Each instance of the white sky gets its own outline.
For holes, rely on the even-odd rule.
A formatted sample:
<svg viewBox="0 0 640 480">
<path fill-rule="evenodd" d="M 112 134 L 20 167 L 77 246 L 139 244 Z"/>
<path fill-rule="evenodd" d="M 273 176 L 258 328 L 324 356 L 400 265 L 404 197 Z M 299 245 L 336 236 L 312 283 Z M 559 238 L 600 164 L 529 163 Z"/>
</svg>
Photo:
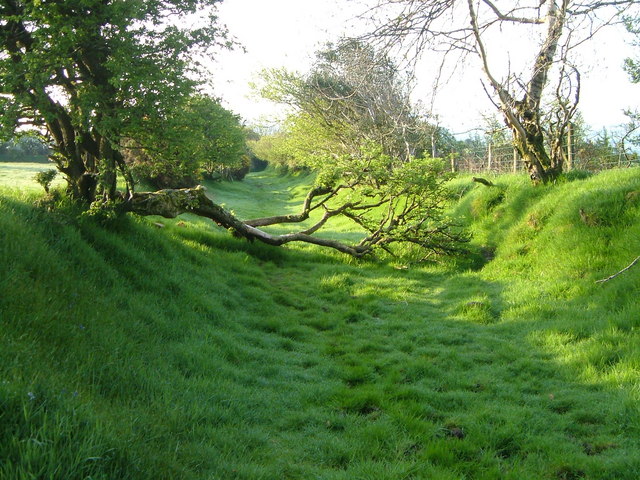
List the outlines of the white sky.
<svg viewBox="0 0 640 480">
<path fill-rule="evenodd" d="M 274 112 L 277 107 L 252 96 L 249 84 L 262 69 L 282 67 L 303 72 L 309 67 L 315 51 L 325 43 L 345 34 L 353 34 L 358 25 L 354 20 L 355 15 L 363 10 L 351 1 L 336 0 L 224 0 L 219 8 L 220 19 L 247 50 L 246 54 L 239 50 L 219 53 L 216 58 L 214 82 L 215 94 L 221 97 L 228 108 L 239 114 L 250 124 L 258 123 L 261 117 Z M 640 85 L 631 84 L 622 68 L 623 59 L 633 54 L 633 48 L 626 43 L 628 39 L 617 33 L 587 44 L 583 51 L 581 111 L 588 125 L 597 131 L 603 127 L 614 127 L 625 122 L 623 109 L 639 105 Z M 468 68 L 451 79 L 437 96 L 434 113 L 438 113 L 443 126 L 456 133 L 482 125 L 482 114 L 495 114 L 495 109 L 489 102 L 480 84 L 481 72 L 475 68 Z M 420 89 L 429 92 L 430 80 L 419 85 Z M 421 70 L 416 74 L 421 80 Z M 425 102 L 430 102 L 425 94 Z"/>
</svg>

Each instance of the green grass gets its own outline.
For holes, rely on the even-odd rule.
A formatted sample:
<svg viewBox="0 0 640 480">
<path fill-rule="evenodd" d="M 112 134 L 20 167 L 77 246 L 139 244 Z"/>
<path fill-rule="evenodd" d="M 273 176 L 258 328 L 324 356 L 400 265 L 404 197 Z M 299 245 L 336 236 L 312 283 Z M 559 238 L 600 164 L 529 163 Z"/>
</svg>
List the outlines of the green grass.
<svg viewBox="0 0 640 480">
<path fill-rule="evenodd" d="M 7 162 L 0 162 L 0 185 L 25 190 L 25 189 L 42 191 L 42 187 L 33 179 L 37 172 L 55 169 L 54 165 L 50 163 Z M 63 180 L 59 174 L 52 184 L 53 187 L 63 185 Z"/>
<path fill-rule="evenodd" d="M 637 479 L 640 471 L 640 271 L 638 266 L 601 285 L 594 282 L 627 266 L 640 252 L 640 174 L 626 169 L 548 187 L 531 187 L 523 177 L 499 177 L 499 192 L 461 178 L 450 185 L 458 199 L 450 214 L 466 222 L 474 235 L 469 259 L 398 270 L 393 262 L 356 262 L 312 246 L 277 248 L 244 242 L 192 217 L 165 221 L 163 230 L 152 225 L 158 219 L 124 218 L 106 228 L 63 212 L 50 214 L 34 206 L 35 194 L 4 190 L 0 197 L 0 479 L 385 479 Z M 298 210 L 307 178 L 277 177 L 269 172 L 250 176 L 246 182 L 209 185 L 210 194 L 245 218 Z M 578 209 L 590 215 L 584 223 Z M 339 224 L 334 231 L 348 235 Z"/>
<path fill-rule="evenodd" d="M 313 174 L 281 175 L 272 170 L 250 174 L 241 182 L 207 183 L 208 192 L 212 199 L 229 208 L 243 219 L 248 219 L 287 214 L 297 214 L 301 213 L 303 201 L 313 180 Z M 365 234 L 355 223 L 343 217 L 338 216 L 330 219 L 316 235 L 335 239 L 348 243 L 358 243 Z M 310 217 L 307 221 L 297 224 L 288 225 L 284 224 L 265 227 L 267 231 L 274 233 L 284 233 L 303 230 L 312 226 L 322 217 L 323 209 L 311 212 Z"/>
</svg>

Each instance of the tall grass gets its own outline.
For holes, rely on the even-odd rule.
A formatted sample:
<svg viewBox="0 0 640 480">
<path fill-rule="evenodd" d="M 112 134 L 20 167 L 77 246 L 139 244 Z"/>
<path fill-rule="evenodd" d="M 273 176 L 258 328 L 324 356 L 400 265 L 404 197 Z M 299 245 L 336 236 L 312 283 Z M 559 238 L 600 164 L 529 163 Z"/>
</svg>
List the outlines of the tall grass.
<svg viewBox="0 0 640 480">
<path fill-rule="evenodd" d="M 277 249 L 236 239 L 206 223 L 189 217 L 173 220 L 126 217 L 106 228 L 62 211 L 52 214 L 34 206 L 35 196 L 6 190 L 0 196 L 0 479 L 62 478 L 69 479 L 465 479 L 637 479 L 640 471 L 639 309 L 637 299 L 640 271 L 632 269 L 606 283 L 594 283 L 628 265 L 640 252 L 640 175 L 632 170 L 612 171 L 550 187 L 530 187 L 522 177 L 499 177 L 497 191 L 459 178 L 450 187 L 458 199 L 449 213 L 466 222 L 473 233 L 473 258 L 399 270 L 393 262 L 354 262 L 312 246 Z M 307 179 L 275 176 L 268 171 L 241 183 L 209 185 L 212 195 L 244 218 L 297 209 Z"/>
</svg>

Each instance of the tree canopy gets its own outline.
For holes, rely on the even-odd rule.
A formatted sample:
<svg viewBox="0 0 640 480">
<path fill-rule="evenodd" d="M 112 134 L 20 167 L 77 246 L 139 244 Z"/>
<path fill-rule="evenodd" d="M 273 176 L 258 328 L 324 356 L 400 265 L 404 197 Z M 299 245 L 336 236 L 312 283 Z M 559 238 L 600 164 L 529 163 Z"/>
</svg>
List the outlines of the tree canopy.
<svg viewBox="0 0 640 480">
<path fill-rule="evenodd" d="M 408 80 L 387 56 L 366 43 L 348 39 L 316 53 L 316 61 L 310 71 L 303 75 L 281 70 L 265 72 L 265 84 L 261 91 L 265 97 L 288 105 L 294 108 L 284 124 L 283 132 L 273 137 L 272 145 L 278 157 L 294 165 L 307 167 L 317 172 L 315 189 L 311 192 L 302 214 L 276 217 L 249 222 L 255 226 L 306 220 L 315 209 L 323 212 L 321 219 L 311 230 L 316 231 L 331 217 L 340 215 L 348 218 L 368 233 L 355 248 L 361 255 L 377 247 L 393 252 L 398 244 L 411 244 L 433 252 L 454 252 L 463 237 L 441 213 L 445 198 L 443 185 L 448 178 L 442 160 L 429 157 L 432 126 L 410 102 Z"/>
<path fill-rule="evenodd" d="M 201 94 L 197 94 L 187 97 L 170 111 L 155 130 L 142 132 L 137 139 L 128 139 L 125 143 L 124 156 L 132 171 L 134 178 L 146 181 L 158 188 L 178 188 L 195 186 L 203 175 L 210 179 L 241 176 L 240 172 L 246 172 L 249 162 L 246 143 L 246 132 L 239 117 L 223 107 L 217 99 Z"/>
<path fill-rule="evenodd" d="M 204 53 L 214 47 L 229 44 L 225 30 L 218 25 L 214 8 L 220 0 L 167 0 L 106 2 L 101 0 L 66 0 L 62 2 L 42 0 L 1 0 L 0 5 L 0 119 L 3 134 L 10 135 L 17 127 L 45 130 L 55 151 L 53 157 L 59 169 L 66 177 L 73 196 L 92 202 L 97 195 L 106 202 L 116 196 L 116 170 L 121 169 L 130 191 L 134 185 L 120 151 L 124 139 L 142 140 L 162 124 L 171 110 L 193 91 L 196 65 L 191 60 L 197 52 Z"/>
</svg>

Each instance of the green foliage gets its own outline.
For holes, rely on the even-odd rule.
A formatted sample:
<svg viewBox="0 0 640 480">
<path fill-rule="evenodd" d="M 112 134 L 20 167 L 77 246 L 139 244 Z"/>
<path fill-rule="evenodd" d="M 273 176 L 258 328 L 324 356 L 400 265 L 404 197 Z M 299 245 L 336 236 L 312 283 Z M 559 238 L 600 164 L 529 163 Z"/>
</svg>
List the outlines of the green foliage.
<svg viewBox="0 0 640 480">
<path fill-rule="evenodd" d="M 631 82 L 636 83 L 640 83 L 640 61 L 636 58 L 627 58 L 625 61 L 624 68 L 630 78 Z M 635 47 L 640 46 L 639 36 L 640 34 L 640 18 L 626 18 L 626 27 L 629 33 L 635 36 L 634 41 Z"/>
<path fill-rule="evenodd" d="M 173 131 L 169 129 L 166 135 L 156 135 L 155 131 L 153 140 L 145 139 L 144 144 L 153 146 L 148 148 L 143 147 L 143 144 L 129 138 L 123 142 L 123 155 L 126 162 L 136 183 L 148 184 L 155 188 L 182 188 L 191 187 L 197 184 L 199 179 L 199 166 L 195 158 L 188 155 L 184 155 L 185 151 L 181 147 L 182 138 L 173 138 L 171 133 L 177 133 L 177 129 Z"/>
<path fill-rule="evenodd" d="M 295 160 L 285 153 L 284 143 L 287 139 L 287 135 L 279 133 L 268 135 L 262 135 L 259 139 L 248 140 L 248 146 L 255 156 L 266 161 L 271 165 L 275 167 L 295 169 Z"/>
<path fill-rule="evenodd" d="M 34 176 L 34 180 L 43 187 L 46 193 L 49 193 L 50 188 L 51 184 L 57 175 L 58 174 L 57 170 L 49 169 L 51 170 L 41 171 Z"/>
<path fill-rule="evenodd" d="M 285 168 L 306 168 L 316 173 L 315 186 L 324 191 L 322 199 L 311 205 L 310 210 L 324 208 L 326 217 L 343 215 L 369 233 L 356 247 L 361 254 L 377 249 L 396 255 L 407 253 L 398 245 L 409 244 L 433 253 L 453 253 L 466 238 L 442 214 L 444 195 L 443 184 L 449 179 L 441 161 L 429 157 L 426 146 L 438 133 L 436 128 L 424 122 L 410 102 L 408 80 L 386 55 L 360 41 L 344 40 L 338 44 L 316 53 L 316 61 L 310 72 L 302 76 L 281 69 L 265 72 L 261 93 L 265 97 L 287 105 L 293 109 L 278 134 L 262 139 L 254 145 L 263 157 Z"/>
<path fill-rule="evenodd" d="M 39 128 L 46 128 L 55 151 L 54 158 L 60 171 L 64 173 L 73 194 L 90 202 L 98 192 L 105 197 L 116 196 L 116 169 L 120 170 L 132 188 L 130 179 L 119 150 L 123 139 L 133 139 L 140 143 L 149 137 L 149 132 L 161 131 L 168 117 L 193 91 L 198 72 L 191 59 L 227 43 L 226 32 L 216 24 L 215 7 L 219 0 L 169 0 L 104 2 L 100 0 L 74 0 L 62 2 L 35 1 L 9 2 L 1 6 L 3 20 L 0 24 L 0 127 L 6 135 L 26 121 Z M 198 22 L 180 20 L 197 12 L 200 18 Z M 97 189 L 92 187 L 88 179 L 98 180 Z"/>
<path fill-rule="evenodd" d="M 220 105 L 219 101 L 203 95 L 193 95 L 168 113 L 165 121 L 160 128 L 146 132 L 144 138 L 130 139 L 125 143 L 125 159 L 131 167 L 135 178 L 158 188 L 177 188 L 193 186 L 203 174 L 208 179 L 217 178 L 240 179 L 248 172 L 249 158 L 246 143 L 246 133 L 238 117 Z"/>
<path fill-rule="evenodd" d="M 328 157 L 344 154 L 357 154 L 364 143 L 373 143 L 381 146 L 385 154 L 398 159 L 424 156 L 424 151 L 432 151 L 427 147 L 436 128 L 420 120 L 421 116 L 409 99 L 409 79 L 397 68 L 389 57 L 368 44 L 354 40 L 343 40 L 335 45 L 329 45 L 323 50 L 316 52 L 316 60 L 310 71 L 303 75 L 280 69 L 263 72 L 263 83 L 257 90 L 265 98 L 290 107 L 292 111 L 283 129 L 286 135 L 292 137 L 284 151 L 278 153 L 282 156 L 304 164 L 309 162 L 308 155 Z"/>
<path fill-rule="evenodd" d="M 635 147 L 632 152 L 626 152 L 627 159 L 638 163 L 638 157 L 637 148 L 640 143 L 640 136 L 638 133 L 640 129 L 640 112 L 636 109 L 629 109 L 624 112 L 629 120 L 625 128 L 625 133 L 622 140 L 622 147 L 626 148 L 629 144 Z M 636 54 L 636 58 L 626 58 L 624 68 L 628 75 L 632 83 L 640 83 L 640 61 Z M 626 24 L 627 30 L 634 35 L 634 39 L 633 44 L 636 48 L 640 46 L 640 18 L 626 18 Z"/>
<path fill-rule="evenodd" d="M 199 138 L 193 144 L 193 156 L 199 160 L 200 167 L 206 178 L 240 179 L 248 173 L 249 159 L 246 140 L 247 133 L 241 124 L 240 117 L 221 106 L 219 102 L 208 97 L 202 96 L 191 97 L 183 113 L 185 117 L 184 122 L 191 130 L 199 133 Z"/>
</svg>

